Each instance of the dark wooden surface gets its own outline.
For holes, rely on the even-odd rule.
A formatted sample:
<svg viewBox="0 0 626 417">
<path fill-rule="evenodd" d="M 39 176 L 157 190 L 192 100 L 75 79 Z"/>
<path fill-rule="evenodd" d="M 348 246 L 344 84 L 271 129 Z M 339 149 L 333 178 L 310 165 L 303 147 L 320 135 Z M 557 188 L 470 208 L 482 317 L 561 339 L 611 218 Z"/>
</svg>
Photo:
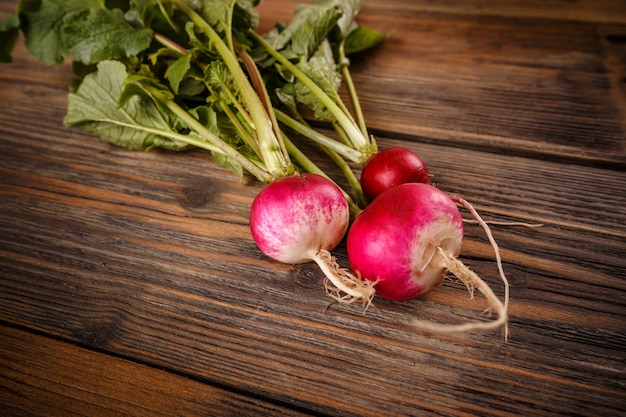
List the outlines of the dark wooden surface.
<svg viewBox="0 0 626 417">
<path fill-rule="evenodd" d="M 493 226 L 512 286 L 508 343 L 500 332 L 434 337 L 410 328 L 413 317 L 450 322 L 478 317 L 485 305 L 481 297 L 471 301 L 463 287 L 451 281 L 422 299 L 396 304 L 377 299 L 364 315 L 358 306 L 328 306 L 315 265 L 285 266 L 267 259 L 257 249 L 249 234 L 247 212 L 261 184 L 238 180 L 198 150 L 180 154 L 132 152 L 116 148 L 78 130 L 63 128 L 70 66 L 44 67 L 27 56 L 20 39 L 12 65 L 0 65 L 0 406 L 1 415 L 170 416 L 286 415 L 290 416 L 557 415 L 602 416 L 626 415 L 626 4 L 623 0 L 537 1 L 365 1 L 359 22 L 394 34 L 378 50 L 353 60 L 353 71 L 368 123 L 382 147 L 402 144 L 418 152 L 428 164 L 440 189 L 467 197 L 487 219 L 545 223 L 540 229 Z M 492 254 L 479 227 L 468 225 L 461 258 L 502 294 Z M 289 20 L 294 1 L 263 1 L 260 8 L 264 30 L 276 20 Z M 2 0 L 0 17 L 7 17 L 17 2 Z M 336 250 L 340 263 L 348 265 L 343 245 Z"/>
</svg>

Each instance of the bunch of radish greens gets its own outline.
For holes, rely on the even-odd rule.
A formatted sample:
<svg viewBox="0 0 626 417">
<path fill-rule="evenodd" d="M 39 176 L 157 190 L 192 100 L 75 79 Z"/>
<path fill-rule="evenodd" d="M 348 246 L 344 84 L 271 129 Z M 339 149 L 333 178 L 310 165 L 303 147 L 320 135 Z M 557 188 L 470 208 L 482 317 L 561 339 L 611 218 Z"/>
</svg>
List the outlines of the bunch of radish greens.
<svg viewBox="0 0 626 417">
<path fill-rule="evenodd" d="M 59 64 L 71 58 L 77 79 L 71 89 L 65 124 L 79 127 L 112 143 L 133 150 L 182 150 L 193 146 L 209 151 L 214 159 L 241 177 L 249 174 L 267 185 L 254 200 L 250 213 L 251 233 L 261 252 L 278 261 L 292 264 L 315 261 L 326 276 L 325 289 L 337 301 L 370 303 L 374 293 L 391 300 L 410 300 L 439 285 L 448 271 L 454 273 L 471 291 L 476 287 L 486 296 L 491 310 L 498 315 L 494 320 L 445 325 L 415 320 L 415 327 L 428 331 L 443 332 L 507 328 L 508 289 L 497 247 L 486 224 L 463 198 L 450 196 L 431 185 L 427 169 L 419 157 L 406 149 L 392 148 L 379 152 L 374 138 L 368 134 L 349 69 L 349 54 L 369 49 L 383 41 L 386 35 L 354 23 L 361 5 L 359 0 L 321 0 L 297 7 L 292 21 L 262 35 L 255 32 L 259 20 L 253 0 L 20 0 L 15 13 L 0 23 L 0 60 L 7 62 L 21 31 L 29 54 L 45 64 Z M 465 206 L 484 228 L 494 248 L 500 274 L 505 286 L 504 303 L 496 297 L 487 284 L 458 260 L 463 234 L 463 222 L 457 206 Z M 291 138 L 313 141 L 329 156 L 343 176 L 339 182 L 328 177 Z M 353 271 L 340 267 L 330 252 L 347 235 L 347 254 Z M 311 127 L 302 112 L 328 122 L 335 128 L 331 137 Z M 337 90 L 344 84 L 348 98 L 344 104 Z M 353 167 L 362 168 L 360 178 L 354 173 Z"/>
</svg>

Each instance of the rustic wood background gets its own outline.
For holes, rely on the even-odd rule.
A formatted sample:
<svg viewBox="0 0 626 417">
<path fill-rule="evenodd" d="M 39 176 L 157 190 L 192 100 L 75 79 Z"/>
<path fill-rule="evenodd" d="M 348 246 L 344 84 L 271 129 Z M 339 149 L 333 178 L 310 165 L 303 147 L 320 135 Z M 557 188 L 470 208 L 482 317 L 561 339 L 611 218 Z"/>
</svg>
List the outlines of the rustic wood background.
<svg viewBox="0 0 626 417">
<path fill-rule="evenodd" d="M 452 281 L 421 299 L 397 304 L 378 299 L 364 315 L 358 306 L 328 306 L 320 274 L 313 264 L 292 266 L 275 263 L 261 254 L 250 237 L 247 216 L 251 201 L 262 186 L 251 180 L 240 182 L 201 151 L 173 153 L 125 151 L 63 124 L 71 73 L 69 64 L 47 68 L 28 57 L 20 39 L 11 65 L 0 64 L 0 409 L 3 415 L 166 416 L 291 416 L 558 415 L 593 416 L 626 415 L 626 4 L 623 0 L 531 1 L 513 0 L 455 1 L 365 0 L 358 22 L 392 34 L 379 49 L 353 59 L 353 72 L 369 126 L 382 147 L 405 145 L 422 155 L 440 189 L 466 197 L 487 219 L 544 223 L 540 229 L 493 226 L 512 286 L 508 343 L 499 332 L 434 337 L 410 328 L 412 317 L 449 322 L 478 318 L 485 304 L 481 297 L 470 300 L 463 286 Z M 502 294 L 492 253 L 479 227 L 468 225 L 461 258 Z M 264 0 L 259 7 L 264 31 L 277 20 L 290 20 L 295 0 Z M 1 0 L 0 19 L 15 10 L 16 1 Z M 335 251 L 341 264 L 348 265 L 343 245 Z"/>
</svg>

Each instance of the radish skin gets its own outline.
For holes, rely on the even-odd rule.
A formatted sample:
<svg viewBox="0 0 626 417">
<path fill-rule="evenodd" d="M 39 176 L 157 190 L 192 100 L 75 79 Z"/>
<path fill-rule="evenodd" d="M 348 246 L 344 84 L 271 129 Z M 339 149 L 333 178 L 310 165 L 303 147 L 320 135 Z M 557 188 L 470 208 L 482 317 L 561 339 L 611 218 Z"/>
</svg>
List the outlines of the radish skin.
<svg viewBox="0 0 626 417">
<path fill-rule="evenodd" d="M 368 201 L 372 201 L 385 191 L 401 184 L 408 183 L 423 183 L 430 184 L 430 178 L 427 167 L 423 160 L 416 154 L 407 148 L 399 147 L 393 147 L 377 152 L 368 159 L 361 172 L 360 181 L 363 191 Z"/>
<path fill-rule="evenodd" d="M 270 258 L 288 264 L 296 264 L 312 261 L 316 262 L 327 278 L 340 291 L 335 294 L 328 293 L 343 302 L 361 301 L 368 304 L 374 293 L 372 283 L 354 278 L 350 273 L 339 267 L 329 252 L 342 240 L 348 228 L 350 216 L 349 206 L 343 193 L 333 182 L 317 174 L 302 174 L 283 178 L 268 185 L 255 197 L 250 210 L 250 225 L 253 238 L 260 250 Z"/>
<path fill-rule="evenodd" d="M 419 320 L 414 320 L 412 324 L 422 330 L 439 333 L 463 332 L 477 330 L 493 330 L 505 326 L 505 336 L 508 317 L 508 283 L 503 271 L 498 248 L 488 227 L 467 201 L 455 196 L 451 197 L 430 184 L 407 183 L 397 186 L 380 195 L 356 218 L 348 233 L 347 244 L 348 257 L 356 276 L 375 283 L 376 293 L 385 298 L 397 301 L 406 300 L 421 296 L 441 284 L 447 272 L 452 273 L 465 284 L 472 295 L 475 288 L 486 296 L 490 310 L 497 314 L 497 319 L 486 322 L 472 322 L 460 324 L 442 324 Z M 463 221 L 456 204 L 460 204 L 468 209 L 485 230 L 494 249 L 499 271 L 505 287 L 504 303 L 498 299 L 488 285 L 457 258 L 460 252 L 463 236 Z"/>
<path fill-rule="evenodd" d="M 437 251 L 437 247 L 441 247 L 454 258 L 460 253 L 464 230 L 462 218 L 454 202 L 444 193 L 433 186 L 413 183 L 394 187 L 374 200 L 355 220 L 348 235 L 347 246 L 348 256 L 353 270 L 363 278 L 372 281 L 377 281 L 376 290 L 377 294 L 386 299 L 397 301 L 409 300 L 424 294 L 442 283 L 445 275 L 443 261 Z"/>
</svg>

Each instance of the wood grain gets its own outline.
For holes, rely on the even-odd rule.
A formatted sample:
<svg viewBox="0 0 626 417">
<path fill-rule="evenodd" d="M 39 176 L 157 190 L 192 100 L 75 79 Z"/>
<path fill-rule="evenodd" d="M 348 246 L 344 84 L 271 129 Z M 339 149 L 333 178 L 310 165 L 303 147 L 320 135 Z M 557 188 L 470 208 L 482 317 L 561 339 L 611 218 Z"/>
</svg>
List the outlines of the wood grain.
<svg viewBox="0 0 626 417">
<path fill-rule="evenodd" d="M 162 416 L 194 416 L 198 415 L 227 416 L 237 415 L 264 416 L 270 415 L 303 416 L 307 414 L 276 405 L 265 403 L 254 398 L 192 380 L 185 376 L 172 374 L 163 369 L 156 369 L 121 358 L 116 358 L 43 336 L 2 326 L 0 334 L 0 362 L 3 370 L 1 378 L 4 391 L 3 416 L 36 415 L 46 416 L 57 415 L 105 415 L 128 416 L 139 415 Z"/>
<path fill-rule="evenodd" d="M 486 219 L 543 223 L 541 229 L 493 226 L 512 286 L 510 337 L 505 343 L 501 333 L 431 336 L 410 327 L 414 317 L 450 322 L 485 319 L 483 298 L 470 299 L 466 290 L 452 280 L 420 300 L 397 304 L 378 299 L 365 313 L 357 306 L 330 306 L 315 265 L 283 266 L 261 255 L 249 236 L 248 208 L 261 185 L 247 178 L 242 182 L 198 151 L 180 153 L 132 152 L 116 148 L 78 130 L 63 128 L 70 66 L 45 67 L 32 61 L 19 43 L 12 64 L 0 68 L 0 408 L 12 415 L 313 415 L 321 416 L 482 415 L 621 415 L 626 408 L 625 352 L 626 306 L 626 191 L 623 74 L 625 58 L 622 39 L 626 24 L 614 1 L 593 2 L 599 6 L 585 17 L 592 3 L 578 2 L 580 8 L 568 14 L 561 2 L 366 2 L 359 18 L 370 26 L 396 31 L 381 49 L 354 60 L 353 71 L 371 127 L 382 147 L 403 145 L 422 155 L 440 189 L 468 198 Z M 491 249 L 479 227 L 468 223 L 461 259 L 502 294 Z M 265 22 L 289 18 L 293 1 L 265 1 L 261 6 Z M 344 246 L 335 251 L 341 264 L 348 266 Z M 0 1 L 0 12 L 8 14 L 13 2 Z M 304 146 L 326 168 L 318 151 Z"/>
<path fill-rule="evenodd" d="M 563 207 L 563 201 L 575 200 L 576 194 L 588 194 L 592 202 L 604 198 L 618 208 L 624 197 L 615 191 L 625 184 L 610 178 L 615 172 L 588 168 L 594 179 L 613 184 L 614 189 L 597 188 L 594 181 L 576 181 L 577 187 L 551 189 L 545 178 L 576 178 L 576 168 L 516 158 L 499 158 L 500 189 L 494 189 L 494 172 L 466 169 L 461 162 L 467 157 L 480 164 L 494 159 L 480 153 L 425 146 L 422 152 L 442 189 L 473 196 L 477 206 L 495 218 L 545 222 L 541 230 L 510 229 L 496 230 L 514 287 L 510 342 L 504 345 L 499 334 L 437 340 L 412 333 L 408 324 L 413 314 L 444 321 L 475 315 L 482 303 L 471 304 L 461 288 L 450 284 L 426 299 L 401 305 L 379 302 L 362 317 L 359 308 L 335 308 L 323 315 L 328 300 L 323 296 L 319 274 L 312 266 L 287 267 L 262 259 L 247 235 L 246 212 L 258 185 L 243 185 L 196 152 L 180 155 L 126 152 L 86 137 L 74 139 L 49 134 L 49 129 L 34 122 L 29 135 L 3 141 L 3 156 L 13 148 L 31 149 L 27 164 L 3 157 L 3 210 L 2 315 L 7 321 L 147 363 L 153 363 L 220 384 L 234 385 L 262 396 L 322 412 L 351 412 L 355 402 L 366 408 L 394 405 L 399 415 L 412 409 L 454 413 L 449 401 L 462 386 L 482 383 L 483 366 L 495 373 L 493 386 L 512 384 L 511 378 L 525 376 L 537 384 L 523 387 L 530 403 L 515 401 L 519 387 L 514 384 L 503 401 L 495 389 L 480 392 L 484 406 L 475 405 L 471 412 L 482 413 L 501 401 L 513 403 L 520 414 L 541 407 L 560 414 L 564 406 L 549 409 L 550 399 L 558 398 L 569 406 L 614 410 L 624 398 L 618 391 L 623 322 L 624 278 L 613 274 L 620 268 L 625 233 L 622 226 L 612 230 L 594 223 L 593 207 Z M 468 240 L 463 254 L 476 270 L 496 281 L 490 252 L 479 231 L 468 226 Z M 370 399 L 371 391 L 348 395 L 355 379 L 371 386 L 415 383 L 425 373 L 433 379 L 418 392 L 387 392 Z M 602 256 L 584 262 L 588 248 L 576 245 L 581 235 L 593 238 Z M 443 374 L 459 376 L 468 381 L 449 385 L 442 392 L 428 392 Z M 607 378 L 590 384 L 571 384 L 600 367 Z M 513 182 L 529 163 L 538 166 L 523 188 Z M 569 349 L 578 366 L 545 352 Z M 583 390 L 597 393 L 595 399 L 586 394 L 584 402 L 575 399 Z M 492 365 L 494 344 L 505 352 Z M 608 217 L 621 221 L 624 211 L 607 212 Z M 510 208 L 525 206 L 528 200 L 536 204 L 518 213 Z M 467 358 L 463 350 L 488 357 Z M 304 381 L 308 395 L 293 381 Z M 605 404 L 604 396 L 614 397 L 615 404 Z M 572 350 L 572 342 L 583 344 L 578 352 Z M 210 169 L 211 175 L 188 174 Z M 401 374 L 389 377 L 389 367 Z M 541 194 L 532 194 L 540 183 Z M 324 388 L 332 380 L 332 391 Z M 604 295 L 593 288 L 605 288 Z M 57 149 L 51 156 L 46 148 Z M 229 211 L 221 209 L 229 201 Z"/>
<path fill-rule="evenodd" d="M 359 18 L 360 23 L 391 34 L 383 46 L 353 60 L 354 76 L 364 106 L 369 127 L 376 134 L 437 143 L 449 143 L 453 146 L 516 155 L 626 169 L 626 109 L 623 104 L 625 99 L 626 53 L 624 24 L 626 8 L 621 0 L 601 2 L 522 2 L 518 1 L 426 2 L 387 1 L 383 2 L 365 2 Z M 288 21 L 287 5 L 275 18 Z"/>
</svg>

